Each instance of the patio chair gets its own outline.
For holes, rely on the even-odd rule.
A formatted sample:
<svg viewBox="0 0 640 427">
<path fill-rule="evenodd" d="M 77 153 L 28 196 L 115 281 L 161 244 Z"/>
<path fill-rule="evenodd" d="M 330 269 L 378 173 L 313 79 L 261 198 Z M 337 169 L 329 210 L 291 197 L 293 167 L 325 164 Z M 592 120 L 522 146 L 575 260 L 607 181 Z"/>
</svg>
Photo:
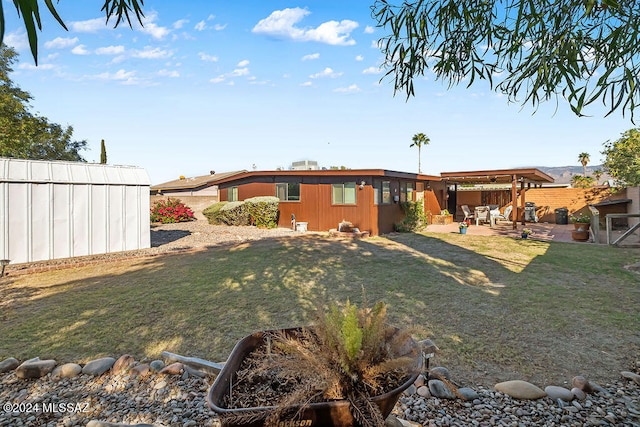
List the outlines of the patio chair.
<svg viewBox="0 0 640 427">
<path fill-rule="evenodd" d="M 491 219 L 490 210 L 488 206 L 479 206 L 475 208 L 474 213 L 476 226 L 480 224 L 480 222 L 484 222 L 482 223 L 489 222 L 491 226 Z"/>
<path fill-rule="evenodd" d="M 461 205 L 461 208 L 464 214 L 464 220 L 472 219 L 475 217 L 473 213 L 471 213 L 471 212 L 468 205 Z"/>
<path fill-rule="evenodd" d="M 509 221 L 512 210 L 512 205 L 508 205 L 505 209 L 503 214 L 500 214 L 498 209 L 498 213 L 492 216 L 494 223 L 498 220 L 504 220 Z"/>
</svg>

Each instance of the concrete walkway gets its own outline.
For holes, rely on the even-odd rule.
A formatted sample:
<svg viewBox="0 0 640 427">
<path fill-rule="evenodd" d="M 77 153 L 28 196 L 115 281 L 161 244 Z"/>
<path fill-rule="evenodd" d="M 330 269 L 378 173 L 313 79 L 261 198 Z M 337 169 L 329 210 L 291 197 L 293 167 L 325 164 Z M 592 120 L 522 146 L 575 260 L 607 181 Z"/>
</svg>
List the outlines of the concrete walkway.
<svg viewBox="0 0 640 427">
<path fill-rule="evenodd" d="M 491 228 L 488 223 L 476 226 L 472 221 L 472 225 L 467 228 L 467 234 L 472 235 L 497 236 L 504 236 L 516 238 L 520 238 L 523 228 L 532 229 L 533 234 L 529 236 L 530 239 L 550 241 L 582 243 L 591 243 L 591 241 L 581 242 L 573 240 L 571 232 L 575 229 L 573 224 L 534 223 L 528 223 L 524 226 L 520 223 L 517 224 L 517 229 L 514 230 L 511 222 L 501 221 Z M 445 225 L 429 225 L 426 231 L 437 233 L 459 233 L 459 227 L 457 222 Z M 599 242 L 606 245 L 606 231 L 600 231 Z M 613 235 L 617 236 L 621 233 L 617 232 Z"/>
</svg>

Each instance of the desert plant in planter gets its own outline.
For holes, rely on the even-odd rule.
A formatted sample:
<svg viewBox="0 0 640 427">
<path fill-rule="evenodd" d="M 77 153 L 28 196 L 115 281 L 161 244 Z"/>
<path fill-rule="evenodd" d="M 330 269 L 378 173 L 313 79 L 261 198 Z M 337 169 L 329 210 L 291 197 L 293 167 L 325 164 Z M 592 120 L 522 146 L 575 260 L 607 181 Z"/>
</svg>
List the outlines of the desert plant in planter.
<svg viewBox="0 0 640 427">
<path fill-rule="evenodd" d="M 414 382 L 422 366 L 422 356 L 417 344 L 407 332 L 386 324 L 386 306 L 380 302 L 372 308 L 358 308 L 348 302 L 342 309 L 333 304 L 320 316 L 314 326 L 280 330 L 257 332 L 239 341 L 210 390 L 207 398 L 209 405 L 219 416 L 223 426 L 383 426 L 385 418 L 389 415 L 402 392 Z"/>
</svg>

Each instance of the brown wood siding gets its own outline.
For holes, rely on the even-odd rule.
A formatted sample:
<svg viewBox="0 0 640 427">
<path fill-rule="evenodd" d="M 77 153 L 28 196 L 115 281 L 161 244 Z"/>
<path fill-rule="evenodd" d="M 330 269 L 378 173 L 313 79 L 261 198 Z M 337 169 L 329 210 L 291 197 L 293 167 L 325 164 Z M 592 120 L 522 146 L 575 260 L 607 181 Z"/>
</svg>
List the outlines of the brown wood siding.
<svg viewBox="0 0 640 427">
<path fill-rule="evenodd" d="M 424 191 L 424 209 L 427 216 L 440 214 L 440 212 L 442 209 L 438 199 L 434 191 L 430 189 Z"/>
</svg>

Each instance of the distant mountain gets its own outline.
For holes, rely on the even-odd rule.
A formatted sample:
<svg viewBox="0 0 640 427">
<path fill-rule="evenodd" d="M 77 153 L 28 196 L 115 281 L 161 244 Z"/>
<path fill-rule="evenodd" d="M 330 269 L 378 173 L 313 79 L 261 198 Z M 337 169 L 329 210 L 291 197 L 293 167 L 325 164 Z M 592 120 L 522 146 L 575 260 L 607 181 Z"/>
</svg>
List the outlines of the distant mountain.
<svg viewBox="0 0 640 427">
<path fill-rule="evenodd" d="M 556 167 L 534 166 L 536 168 L 554 178 L 555 184 L 566 184 L 571 182 L 571 177 L 574 175 L 583 175 L 583 167 L 581 166 L 566 166 Z M 587 165 L 586 169 L 587 173 L 587 176 L 593 176 L 593 172 L 596 170 L 604 170 L 603 165 Z M 604 174 L 599 178 L 599 183 L 602 183 L 607 180 L 611 179 L 609 175 Z"/>
</svg>

